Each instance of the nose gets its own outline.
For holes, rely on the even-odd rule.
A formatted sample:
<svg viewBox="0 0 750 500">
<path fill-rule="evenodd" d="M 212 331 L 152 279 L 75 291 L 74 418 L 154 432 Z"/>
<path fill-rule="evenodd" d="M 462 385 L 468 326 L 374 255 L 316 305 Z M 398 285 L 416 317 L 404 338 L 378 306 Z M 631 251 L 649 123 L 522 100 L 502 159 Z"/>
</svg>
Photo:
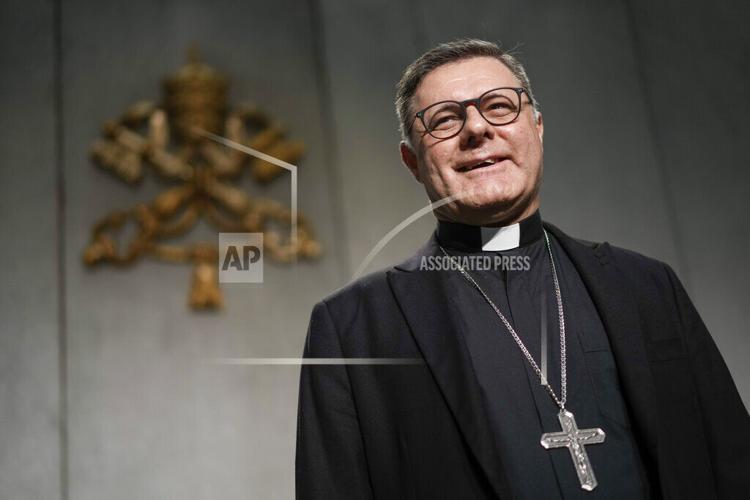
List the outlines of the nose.
<svg viewBox="0 0 750 500">
<path fill-rule="evenodd" d="M 494 127 L 481 115 L 475 105 L 468 105 L 466 108 L 466 121 L 462 133 L 462 141 L 465 145 L 470 146 L 478 144 L 494 137 L 495 131 Z"/>
</svg>

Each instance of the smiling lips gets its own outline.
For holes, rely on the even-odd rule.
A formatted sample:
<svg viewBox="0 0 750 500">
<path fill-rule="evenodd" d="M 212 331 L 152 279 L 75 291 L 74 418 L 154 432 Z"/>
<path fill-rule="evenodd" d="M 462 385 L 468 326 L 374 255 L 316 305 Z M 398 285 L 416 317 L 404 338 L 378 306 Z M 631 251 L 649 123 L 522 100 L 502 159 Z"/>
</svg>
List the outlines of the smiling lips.
<svg viewBox="0 0 750 500">
<path fill-rule="evenodd" d="M 472 163 L 460 167 L 456 169 L 459 172 L 467 172 L 476 169 L 487 167 L 501 162 L 508 158 L 504 157 L 492 157 Z"/>
</svg>

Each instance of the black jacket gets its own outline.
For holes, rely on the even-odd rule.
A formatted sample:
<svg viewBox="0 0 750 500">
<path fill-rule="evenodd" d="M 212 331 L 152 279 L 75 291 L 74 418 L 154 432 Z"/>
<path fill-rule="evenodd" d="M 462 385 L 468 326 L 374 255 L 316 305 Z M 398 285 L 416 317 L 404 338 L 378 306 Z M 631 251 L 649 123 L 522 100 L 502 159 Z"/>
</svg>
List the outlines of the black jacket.
<svg viewBox="0 0 750 500">
<path fill-rule="evenodd" d="M 494 447 L 480 391 L 457 320 L 446 313 L 445 298 L 450 293 L 436 271 L 419 271 L 421 256 L 440 255 L 435 236 L 411 258 L 394 268 L 374 273 L 339 290 L 314 306 L 303 356 L 330 358 L 420 358 L 421 364 L 383 365 L 304 365 L 301 369 L 296 462 L 297 497 L 303 499 L 511 499 L 502 463 Z M 712 339 L 676 275 L 668 265 L 606 243 L 594 244 L 573 239 L 545 222 L 545 228 L 556 237 L 579 272 L 605 325 L 638 444 L 652 482 L 664 499 L 750 499 L 750 419 L 728 371 Z"/>
</svg>

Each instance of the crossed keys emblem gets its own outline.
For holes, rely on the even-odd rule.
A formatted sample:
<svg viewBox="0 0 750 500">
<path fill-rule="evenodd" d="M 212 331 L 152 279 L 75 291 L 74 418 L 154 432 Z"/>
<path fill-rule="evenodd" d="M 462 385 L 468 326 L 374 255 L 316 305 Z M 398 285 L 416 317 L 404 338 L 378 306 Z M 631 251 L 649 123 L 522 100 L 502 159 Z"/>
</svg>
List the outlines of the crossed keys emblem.
<svg viewBox="0 0 750 500">
<path fill-rule="evenodd" d="M 227 104 L 227 79 L 210 67 L 200 62 L 196 50 L 191 50 L 188 63 L 163 82 L 163 103 L 139 102 L 129 107 L 119 119 L 106 122 L 103 127 L 103 137 L 91 145 L 91 157 L 98 165 L 130 184 L 139 183 L 148 167 L 171 185 L 149 202 L 109 213 L 94 225 L 91 240 L 84 252 L 84 262 L 90 266 L 107 262 L 122 266 L 129 265 L 148 255 L 164 261 L 194 264 L 193 280 L 188 302 L 193 309 L 213 309 L 222 307 L 223 297 L 218 285 L 218 245 L 209 242 L 178 243 L 174 240 L 186 234 L 202 219 L 219 232 L 244 232 L 263 233 L 264 253 L 276 262 L 289 263 L 298 258 L 312 259 L 320 255 L 321 250 L 308 220 L 301 214 L 295 214 L 296 237 L 287 237 L 293 218 L 291 210 L 275 200 L 252 197 L 235 184 L 246 169 L 259 184 L 268 184 L 284 172 L 279 166 L 214 141 L 209 136 L 218 136 L 284 162 L 296 162 L 305 150 L 301 143 L 287 140 L 284 128 L 255 106 L 242 105 L 230 110 Z M 134 227 L 134 235 L 128 243 L 120 242 L 118 235 L 128 223 Z"/>
</svg>

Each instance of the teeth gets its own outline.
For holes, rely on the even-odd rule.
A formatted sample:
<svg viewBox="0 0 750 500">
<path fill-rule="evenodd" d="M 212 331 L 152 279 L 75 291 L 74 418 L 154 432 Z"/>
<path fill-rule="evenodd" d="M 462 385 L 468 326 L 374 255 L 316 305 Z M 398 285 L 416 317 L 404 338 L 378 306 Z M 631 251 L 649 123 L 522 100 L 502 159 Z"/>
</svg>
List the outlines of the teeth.
<svg viewBox="0 0 750 500">
<path fill-rule="evenodd" d="M 491 165 L 497 162 L 493 159 L 487 159 L 477 164 L 470 166 L 464 167 L 460 170 L 463 171 L 469 171 L 483 166 L 490 165 Z"/>
</svg>

